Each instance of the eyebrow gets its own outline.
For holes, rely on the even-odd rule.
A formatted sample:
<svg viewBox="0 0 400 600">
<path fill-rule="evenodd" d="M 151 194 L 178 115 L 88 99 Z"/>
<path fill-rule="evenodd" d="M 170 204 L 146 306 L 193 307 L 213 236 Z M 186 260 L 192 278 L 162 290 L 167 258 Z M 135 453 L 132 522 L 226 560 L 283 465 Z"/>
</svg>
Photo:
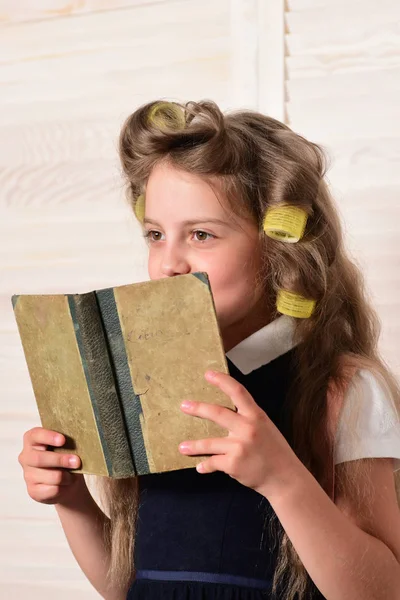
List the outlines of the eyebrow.
<svg viewBox="0 0 400 600">
<path fill-rule="evenodd" d="M 226 226 L 229 226 L 227 222 L 222 220 L 213 218 L 214 219 L 195 219 L 183 221 L 182 224 L 186 226 L 204 223 L 211 223 L 218 224 Z M 154 220 L 149 218 L 145 218 L 143 221 L 144 224 L 148 223 L 151 224 L 156 225 L 160 225 Z"/>
</svg>

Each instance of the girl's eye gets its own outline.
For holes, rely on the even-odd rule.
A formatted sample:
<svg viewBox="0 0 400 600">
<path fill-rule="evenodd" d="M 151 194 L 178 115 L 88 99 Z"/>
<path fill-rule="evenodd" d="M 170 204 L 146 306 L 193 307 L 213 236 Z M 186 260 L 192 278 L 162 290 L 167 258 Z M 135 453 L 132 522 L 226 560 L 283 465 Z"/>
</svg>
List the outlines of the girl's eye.
<svg viewBox="0 0 400 600">
<path fill-rule="evenodd" d="M 193 232 L 195 235 L 200 234 L 203 236 L 209 236 L 214 239 L 216 237 L 213 235 L 208 233 L 201 230 L 196 230 Z M 196 241 L 203 242 L 208 241 L 206 240 L 208 239 L 203 237 L 203 239 L 199 239 Z"/>
<path fill-rule="evenodd" d="M 150 230 L 145 232 L 144 232 L 143 236 L 147 241 L 151 243 L 155 242 L 160 241 L 161 238 L 159 237 L 154 238 L 153 235 L 161 236 L 162 234 L 159 232 L 155 230 Z M 208 238 L 203 236 L 208 236 L 213 239 L 216 237 L 212 234 L 210 234 L 201 230 L 195 230 L 191 232 L 193 233 L 193 234 L 202 236 L 199 240 L 199 237 L 196 241 L 203 243 L 208 240 Z"/>
<path fill-rule="evenodd" d="M 143 234 L 143 236 L 146 240 L 146 241 L 150 242 L 150 243 L 154 241 L 158 241 L 159 240 L 154 240 L 152 236 L 153 233 L 159 233 L 159 232 L 151 230 L 147 231 L 146 230 Z"/>
</svg>

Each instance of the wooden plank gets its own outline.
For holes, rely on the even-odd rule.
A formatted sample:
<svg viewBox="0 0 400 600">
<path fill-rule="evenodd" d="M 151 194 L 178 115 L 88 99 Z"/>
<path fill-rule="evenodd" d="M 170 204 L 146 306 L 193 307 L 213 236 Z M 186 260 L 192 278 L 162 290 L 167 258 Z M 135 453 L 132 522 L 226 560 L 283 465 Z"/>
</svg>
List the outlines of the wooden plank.
<svg viewBox="0 0 400 600">
<path fill-rule="evenodd" d="M 2 413 L 0 421 L 0 443 L 10 441 L 14 444 L 16 439 L 22 443 L 22 437 L 23 433 L 34 427 L 38 426 L 38 414 L 28 414 L 24 413 L 19 415 L 8 410 L 7 413 Z"/>
<path fill-rule="evenodd" d="M 12 304 L 11 299 L 11 295 L 4 293 L 6 294 L 0 294 L 0 333 L 8 333 L 16 331 L 16 324 L 13 315 Z"/>
<path fill-rule="evenodd" d="M 50 267 L 46 265 L 24 265 L 16 269 L 11 269 L 2 283 L 2 293 L 12 294 L 31 293 L 83 293 L 95 289 L 99 289 L 147 280 L 147 270 L 144 261 L 136 260 L 134 256 L 103 265 L 95 256 L 91 262 L 80 261 L 69 264 L 55 263 Z"/>
<path fill-rule="evenodd" d="M 53 521 L 57 524 L 59 523 L 57 514 L 53 505 L 49 505 L 33 500 L 28 494 L 25 481 L 23 477 L 23 471 L 17 460 L 20 451 L 17 439 L 13 449 L 9 449 L 6 459 L 10 465 L 10 474 L 0 476 L 0 483 L 2 491 L 0 498 L 0 525 L 3 523 L 9 523 L 9 527 L 13 530 L 13 523 L 22 521 L 31 523 L 40 522 L 38 523 Z M 49 532 L 47 538 L 63 547 L 68 547 L 62 531 L 57 535 Z M 89 490 L 97 503 L 98 501 L 98 493 L 96 490 L 96 482 L 94 477 L 85 476 Z M 13 537 L 14 542 L 19 538 Z"/>
<path fill-rule="evenodd" d="M 257 110 L 259 102 L 258 95 L 258 72 L 259 50 L 260 43 L 259 34 L 259 9 L 257 0 L 232 0 L 230 14 L 231 59 L 232 65 L 232 78 L 231 83 L 232 95 L 235 99 L 238 106 Z"/>
<path fill-rule="evenodd" d="M 328 28 L 314 24 L 314 30 L 297 33 L 295 18 L 288 18 L 290 30 L 287 40 L 288 53 L 290 57 L 305 56 L 310 57 L 309 62 L 330 72 L 354 70 L 358 68 L 373 70 L 377 68 L 388 68 L 399 65 L 399 41 L 397 35 L 381 35 L 380 30 L 390 30 L 393 22 L 393 15 L 387 15 L 376 23 L 371 15 L 371 19 L 360 20 L 361 27 L 340 27 L 338 19 L 334 19 Z M 323 17 L 329 18 L 328 14 Z"/>
<path fill-rule="evenodd" d="M 365 136 L 369 137 L 388 138 L 398 137 L 397 117 L 398 113 L 398 104 L 394 96 L 385 106 L 384 112 L 379 102 L 371 102 L 365 103 L 361 106 L 354 105 L 354 109 L 351 109 L 348 101 L 344 95 L 340 100 L 330 104 L 329 99 L 325 102 L 309 100 L 308 108 L 313 108 L 313 118 L 305 118 L 304 107 L 302 103 L 296 104 L 292 103 L 290 107 L 289 123 L 297 132 L 305 134 L 308 138 L 321 143 L 328 140 L 330 143 L 339 138 L 343 139 L 344 136 L 361 138 Z"/>
<path fill-rule="evenodd" d="M 264 113 L 285 123 L 287 119 L 285 107 L 285 81 L 286 77 L 285 62 L 285 0 L 259 0 L 259 41 L 258 82 L 259 110 Z"/>
<path fill-rule="evenodd" d="M 49 509 L 47 518 L 39 519 L 27 519 L 17 518 L 10 520 L 0 520 L 1 531 L 5 534 L 0 538 L 0 547 L 5 548 L 11 540 L 14 544 L 17 539 L 21 545 L 31 548 L 40 547 L 42 541 L 47 545 L 53 545 L 56 547 L 64 546 L 65 537 L 59 520 L 56 511 Z"/>
<path fill-rule="evenodd" d="M 331 102 L 343 97 L 343 90 L 346 89 L 346 97 L 359 101 L 364 101 L 366 95 L 375 96 L 378 92 L 384 104 L 394 92 L 400 92 L 400 66 L 394 66 L 388 69 L 376 70 L 372 74 L 370 69 L 344 73 L 329 72 L 329 64 L 324 72 L 321 61 L 321 73 L 313 75 L 307 72 L 307 63 L 301 64 L 297 62 L 296 67 L 292 61 L 289 67 L 290 76 L 287 85 L 291 101 L 296 102 L 303 100 L 326 99 L 328 96 Z"/>
<path fill-rule="evenodd" d="M 393 25 L 400 17 L 400 5 L 391 0 L 344 3 L 328 0 L 288 2 L 287 25 L 288 112 L 290 125 L 295 131 L 324 146 L 329 151 L 330 165 L 328 177 L 342 216 L 347 246 L 351 254 L 362 268 L 369 295 L 382 321 L 381 351 L 396 373 L 400 373 L 400 361 L 397 348 L 400 331 L 399 304 L 400 290 L 400 256 L 398 251 L 399 219 L 398 197 L 400 186 L 400 157 L 398 146 L 400 127 L 397 116 L 400 90 L 400 55 L 397 32 Z"/>
<path fill-rule="evenodd" d="M 0 417 L 11 414 L 5 403 L 12 404 L 12 415 L 17 417 L 19 416 L 23 417 L 28 415 L 31 420 L 33 426 L 40 426 L 40 419 L 37 410 L 34 396 L 30 380 L 29 375 L 24 373 L 19 365 L 14 366 L 6 372 L 0 366 L 0 375 L 2 378 L 1 389 L 2 397 L 5 399 L 1 406 L 0 413 Z M 16 381 L 16 377 L 23 376 L 24 383 Z"/>
<path fill-rule="evenodd" d="M 0 520 L 27 519 L 46 519 L 54 512 L 54 507 L 37 502 L 30 498 L 27 492 L 25 483 L 21 469 L 19 476 L 17 469 L 14 477 L 0 478 L 0 483 L 2 491 L 0 498 Z M 10 451 L 8 460 L 13 461 L 14 459 Z M 2 580 L 0 575 L 0 581 Z"/>
<path fill-rule="evenodd" d="M 229 93 L 230 66 L 229 61 L 229 1 L 225 0 L 216 3 L 211 0 L 194 0 L 183 2 L 176 1 L 139 7 L 125 10 L 123 19 L 120 12 L 92 13 L 83 27 L 82 19 L 75 17 L 53 21 L 24 24 L 5 28 L 0 39 L 0 60 L 3 67 L 0 71 L 2 119 L 7 125 L 66 120 L 83 120 L 87 118 L 97 120 L 114 118 L 121 122 L 137 105 L 152 98 L 167 97 L 184 100 L 212 97 L 225 103 Z M 185 97 L 178 97 L 184 89 Z"/>
<path fill-rule="evenodd" d="M 51 586 L 50 589 L 56 587 L 62 587 L 71 583 L 80 584 L 84 581 L 84 575 L 77 565 L 64 566 L 61 564 L 54 565 L 43 562 L 39 564 L 31 565 L 17 562 L 15 565 L 6 565 L 0 564 L 0 581 L 10 583 L 14 581 L 34 583 L 44 583 Z"/>
<path fill-rule="evenodd" d="M 39 574 L 41 569 L 46 568 L 59 570 L 61 577 L 65 578 L 66 571 L 75 570 L 75 560 L 68 546 L 64 542 L 62 533 L 57 536 L 57 541 L 53 538 L 54 533 L 52 532 L 52 537 L 45 533 L 42 521 L 38 527 L 36 527 L 36 533 L 39 540 L 35 543 L 22 542 L 23 537 L 19 529 L 8 528 L 7 532 L 9 536 L 7 542 L 0 543 L 0 564 L 3 569 L 2 575 L 7 573 L 8 569 L 12 569 L 19 566 L 21 563 L 34 569 L 38 569 Z"/>
<path fill-rule="evenodd" d="M 0 479 L 0 483 L 3 488 L 9 487 L 11 491 L 15 488 L 24 491 L 25 483 L 23 479 L 23 471 L 21 466 L 18 461 L 18 457 L 23 448 L 23 434 L 27 431 L 22 428 L 23 423 L 20 422 L 21 427 L 17 435 L 4 437 L 0 436 L 0 449 L 2 453 L 2 469 Z M 26 487 L 24 493 L 26 493 Z"/>
<path fill-rule="evenodd" d="M 394 25 L 400 12 L 399 4 L 393 0 L 354 0 L 350 2 L 330 0 L 293 0 L 289 1 L 286 16 L 289 36 L 292 32 L 301 32 L 306 38 L 325 40 L 323 47 L 332 39 L 336 42 L 346 39 L 355 43 L 367 34 L 372 34 L 376 32 L 382 32 L 382 26 Z M 307 39 L 302 42 L 308 43 Z"/>
<path fill-rule="evenodd" d="M 194 38 L 200 38 L 203 48 L 214 39 L 229 31 L 229 22 L 224 21 L 229 15 L 229 0 L 220 0 L 217 4 L 211 0 L 169 0 L 164 2 L 139 3 L 122 12 L 116 11 L 92 13 L 84 19 L 73 17 L 66 19 L 14 25 L 3 29 L 1 43 L 3 51 L 0 64 L 14 64 L 20 61 L 31 61 L 40 59 L 82 54 L 82 59 L 87 55 L 95 53 L 101 57 L 101 50 L 122 51 L 120 55 L 125 55 L 125 62 L 153 60 L 157 57 L 157 49 L 163 46 L 166 54 L 182 60 L 180 43 L 188 41 L 188 46 L 193 47 Z M 142 55 L 129 55 L 129 49 L 146 50 Z M 99 62 L 95 73 L 103 72 L 108 65 Z M 157 58 L 161 61 L 165 59 L 165 55 Z M 172 33 L 176 35 L 175 39 L 171 38 Z M 37 34 L 42 34 L 41 38 L 37 38 Z"/>
<path fill-rule="evenodd" d="M 337 9 L 345 7 L 349 5 L 348 0 L 286 0 L 286 7 L 288 12 L 294 12 L 309 11 L 310 9 L 321 8 L 329 8 L 336 7 Z M 361 4 L 360 0 L 352 0 L 352 5 L 358 2 Z M 371 0 L 372 2 L 376 2 L 376 0 Z M 363 2 L 363 6 L 365 6 L 365 2 Z"/>
<path fill-rule="evenodd" d="M 14 579 L 9 578 L 7 581 L 0 581 L 0 597 L 6 599 L 11 598 L 14 600 L 42 600 L 49 597 L 53 598 L 55 597 L 59 600 L 71 600 L 71 593 L 73 593 L 74 600 L 97 600 L 101 597 L 94 589 L 86 579 L 82 579 L 82 582 L 77 583 L 68 581 L 63 581 L 59 583 L 48 583 L 45 578 L 42 582 L 19 581 L 20 576 L 17 572 Z M 19 572 L 24 570 L 22 565 Z"/>
<path fill-rule="evenodd" d="M 51 222 L 41 222 L 36 218 L 33 222 L 25 221 L 20 222 L 7 220 L 8 226 L 0 226 L 0 234 L 3 242 L 0 254 L 0 259 L 4 267 L 22 266 L 21 261 L 26 265 L 43 265 L 47 262 L 50 266 L 58 262 L 73 262 L 78 259 L 80 254 L 84 261 L 91 262 L 99 252 L 106 261 L 108 253 L 115 253 L 110 258 L 111 263 L 119 255 L 123 261 L 131 261 L 132 257 L 124 255 L 127 251 L 140 252 L 144 258 L 147 254 L 147 247 L 136 222 L 112 221 L 112 206 L 109 207 L 110 221 L 79 221 L 79 207 L 75 204 L 74 221 L 62 220 L 63 215 L 60 209 L 59 221 Z M 92 213 L 96 211 L 96 207 L 93 202 Z M 34 202 L 30 206 L 31 210 L 35 208 Z"/>
<path fill-rule="evenodd" d="M 18 0 L 17 3 L 12 0 L 1 0 L 0 24 L 4 25 L 14 23 L 70 17 L 74 15 L 87 15 L 88 13 L 100 11 L 115 11 L 121 9 L 154 3 L 154 0 L 63 0 L 35 0 L 35 4 L 30 0 Z M 157 0 L 158 5 L 169 0 Z"/>
<path fill-rule="evenodd" d="M 3 118 L 0 127 L 1 137 L 0 152 L 0 163 L 4 168 L 19 167 L 23 165 L 29 165 L 32 173 L 32 167 L 44 168 L 54 164 L 65 167 L 67 162 L 74 172 L 81 174 L 84 162 L 90 164 L 89 175 L 95 166 L 101 166 L 103 174 L 106 166 L 108 176 L 113 175 L 115 179 L 120 170 L 117 158 L 117 144 L 120 127 L 119 119 L 110 117 L 99 120 L 92 118 L 87 114 L 85 118 L 79 121 L 60 117 L 58 121 L 51 123 L 33 120 L 26 123 L 11 123 Z M 30 175 L 28 171 L 20 176 L 25 176 Z"/>
<path fill-rule="evenodd" d="M 400 185 L 400 154 L 397 136 L 387 138 L 383 137 L 373 139 L 369 136 L 360 132 L 350 138 L 345 138 L 342 131 L 342 136 L 325 144 L 327 148 L 331 163 L 329 174 L 329 178 L 339 190 L 349 193 L 346 204 L 349 208 L 353 202 L 350 193 L 354 195 L 354 202 L 369 202 L 368 207 L 372 208 L 377 195 L 381 196 L 379 204 L 384 208 L 396 203 L 396 195 L 398 198 L 398 185 Z"/>
</svg>

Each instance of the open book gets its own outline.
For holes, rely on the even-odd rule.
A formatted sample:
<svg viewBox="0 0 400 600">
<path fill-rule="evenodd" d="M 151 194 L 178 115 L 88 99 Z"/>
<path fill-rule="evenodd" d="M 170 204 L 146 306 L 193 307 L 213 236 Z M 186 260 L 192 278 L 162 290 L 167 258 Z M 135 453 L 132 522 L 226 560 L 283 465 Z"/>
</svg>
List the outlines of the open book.
<svg viewBox="0 0 400 600">
<path fill-rule="evenodd" d="M 205 380 L 204 373 L 208 368 L 229 373 L 215 310 L 209 279 L 206 273 L 194 273 L 77 294 L 33 295 L 13 295 L 12 302 L 42 426 L 65 435 L 67 441 L 62 448 L 54 447 L 54 451 L 79 454 L 83 466 L 75 472 L 115 477 L 125 477 L 195 467 L 202 457 L 182 455 L 177 447 L 185 440 L 225 436 L 229 432 L 213 422 L 186 414 L 180 409 L 181 400 L 188 399 L 217 404 L 236 410 L 230 398 L 220 390 Z"/>
</svg>

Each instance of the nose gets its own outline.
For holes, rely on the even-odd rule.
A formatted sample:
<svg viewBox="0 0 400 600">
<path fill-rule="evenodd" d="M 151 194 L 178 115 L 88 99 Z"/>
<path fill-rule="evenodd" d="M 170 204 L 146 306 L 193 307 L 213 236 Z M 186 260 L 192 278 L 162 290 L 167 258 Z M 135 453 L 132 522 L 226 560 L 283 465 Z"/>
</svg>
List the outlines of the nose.
<svg viewBox="0 0 400 600">
<path fill-rule="evenodd" d="M 185 255 L 183 249 L 179 249 L 176 245 L 174 246 L 170 245 L 169 247 L 165 247 L 161 260 L 161 269 L 162 276 L 167 277 L 171 277 L 175 275 L 183 274 L 187 274 L 191 272 L 191 268 L 190 264 Z"/>
</svg>

